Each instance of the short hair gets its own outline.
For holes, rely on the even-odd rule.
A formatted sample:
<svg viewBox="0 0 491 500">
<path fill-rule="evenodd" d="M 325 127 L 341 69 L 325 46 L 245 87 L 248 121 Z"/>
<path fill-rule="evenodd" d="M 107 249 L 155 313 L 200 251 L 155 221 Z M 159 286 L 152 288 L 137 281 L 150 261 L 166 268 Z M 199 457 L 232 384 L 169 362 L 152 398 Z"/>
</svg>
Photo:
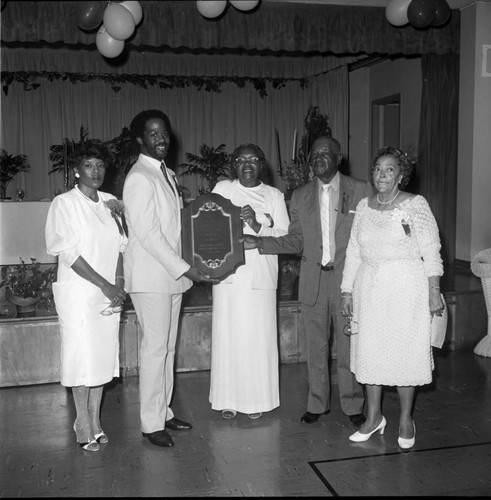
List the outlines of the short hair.
<svg viewBox="0 0 491 500">
<path fill-rule="evenodd" d="M 169 119 L 166 114 L 159 110 L 155 109 L 151 109 L 149 110 L 145 110 L 137 114 L 133 119 L 130 124 L 130 132 L 134 139 L 138 138 L 142 138 L 145 128 L 146 122 L 151 119 L 162 119 L 164 122 L 169 133 L 171 130 L 170 123 Z"/>
<path fill-rule="evenodd" d="M 238 157 L 243 149 L 249 149 L 253 150 L 260 162 L 261 170 L 259 175 L 259 179 L 264 183 L 268 177 L 267 174 L 267 163 L 265 155 L 261 148 L 257 145 L 252 143 L 245 143 L 236 147 L 230 156 L 230 175 L 231 179 L 235 179 L 238 177 L 235 170 L 234 165 L 235 161 Z"/>
<path fill-rule="evenodd" d="M 102 141 L 95 139 L 88 139 L 83 142 L 75 146 L 73 150 L 68 156 L 67 161 L 68 166 L 72 169 L 80 166 L 83 160 L 94 158 L 101 160 L 104 162 L 105 167 L 109 167 L 112 161 L 112 156 L 109 149 Z"/>
<path fill-rule="evenodd" d="M 415 166 L 415 162 L 410 158 L 408 154 L 403 152 L 399 149 L 391 146 L 387 146 L 380 149 L 376 152 L 369 169 L 369 172 L 373 183 L 373 174 L 375 165 L 379 159 L 384 156 L 390 156 L 394 158 L 401 171 L 402 176 L 403 176 L 400 182 L 400 186 L 403 190 L 408 184 Z"/>
<path fill-rule="evenodd" d="M 336 146 L 338 155 L 339 154 L 341 154 L 341 145 L 338 140 L 328 135 L 325 134 L 317 136 L 313 142 L 312 140 L 312 142 L 309 149 L 309 153 L 312 151 L 314 143 L 318 140 L 321 139 L 325 139 L 332 143 Z"/>
</svg>

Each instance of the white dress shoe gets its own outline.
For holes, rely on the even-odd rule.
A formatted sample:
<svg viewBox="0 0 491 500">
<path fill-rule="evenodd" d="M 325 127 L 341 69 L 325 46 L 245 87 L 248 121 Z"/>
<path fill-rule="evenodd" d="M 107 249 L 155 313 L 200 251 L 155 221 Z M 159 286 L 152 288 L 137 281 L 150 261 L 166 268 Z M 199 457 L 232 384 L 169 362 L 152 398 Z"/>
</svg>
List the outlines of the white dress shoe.
<svg viewBox="0 0 491 500">
<path fill-rule="evenodd" d="M 400 448 L 405 449 L 409 449 L 413 447 L 415 443 L 415 437 L 416 431 L 414 422 L 413 421 L 414 434 L 412 438 L 403 438 L 399 436 L 398 439 L 398 444 Z"/>
<path fill-rule="evenodd" d="M 358 431 L 353 434 L 349 436 L 349 440 L 355 442 L 363 442 L 368 440 L 375 432 L 379 431 L 382 436 L 384 433 L 387 422 L 384 416 L 382 416 L 382 419 L 378 426 L 372 431 L 369 433 L 365 434 Z"/>
</svg>

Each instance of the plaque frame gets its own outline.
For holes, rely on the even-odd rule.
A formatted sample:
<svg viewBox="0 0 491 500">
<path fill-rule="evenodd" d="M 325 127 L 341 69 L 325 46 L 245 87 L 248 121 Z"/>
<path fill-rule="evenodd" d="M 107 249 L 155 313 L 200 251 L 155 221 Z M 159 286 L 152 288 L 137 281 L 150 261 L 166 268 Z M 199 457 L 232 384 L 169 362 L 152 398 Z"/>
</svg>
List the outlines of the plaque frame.
<svg viewBox="0 0 491 500">
<path fill-rule="evenodd" d="M 181 211 L 182 234 L 182 254 L 185 261 L 192 266 L 198 267 L 214 279 L 222 280 L 234 273 L 238 267 L 245 264 L 245 257 L 242 239 L 243 234 L 242 227 L 242 221 L 240 217 L 241 208 L 235 205 L 229 200 L 216 193 L 206 193 L 195 199 Z"/>
</svg>

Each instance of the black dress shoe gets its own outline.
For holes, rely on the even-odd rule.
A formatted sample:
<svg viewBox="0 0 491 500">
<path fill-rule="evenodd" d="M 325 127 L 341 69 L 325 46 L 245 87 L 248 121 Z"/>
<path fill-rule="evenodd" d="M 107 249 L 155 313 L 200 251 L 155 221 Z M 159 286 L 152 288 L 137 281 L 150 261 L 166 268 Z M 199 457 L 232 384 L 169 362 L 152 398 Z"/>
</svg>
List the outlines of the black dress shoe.
<svg viewBox="0 0 491 500">
<path fill-rule="evenodd" d="M 319 418 L 322 414 L 308 412 L 308 411 L 302 415 L 301 419 L 301 423 L 305 423 L 310 424 L 317 422 Z"/>
<path fill-rule="evenodd" d="M 175 431 L 188 430 L 192 428 L 191 424 L 180 420 L 175 417 L 171 419 L 166 421 L 165 425 L 166 429 L 169 429 Z"/>
<path fill-rule="evenodd" d="M 351 415 L 349 416 L 350 420 L 354 426 L 359 427 L 366 421 L 366 417 L 362 414 L 354 414 L 356 415 Z"/>
<path fill-rule="evenodd" d="M 146 433 L 142 432 L 142 435 L 150 441 L 154 445 L 162 447 L 169 447 L 174 446 L 174 442 L 171 436 L 164 430 L 159 430 L 161 431 L 157 431 L 150 433 Z"/>
</svg>

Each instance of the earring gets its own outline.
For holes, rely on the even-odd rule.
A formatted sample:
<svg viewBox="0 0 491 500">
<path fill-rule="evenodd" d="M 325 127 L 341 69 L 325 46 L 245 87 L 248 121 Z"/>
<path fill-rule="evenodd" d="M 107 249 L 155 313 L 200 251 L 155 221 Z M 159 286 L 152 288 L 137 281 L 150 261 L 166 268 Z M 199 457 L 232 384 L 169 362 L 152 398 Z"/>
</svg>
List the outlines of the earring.
<svg viewBox="0 0 491 500">
<path fill-rule="evenodd" d="M 79 178 L 80 176 L 80 174 L 79 173 L 75 173 L 75 178 Z"/>
</svg>

